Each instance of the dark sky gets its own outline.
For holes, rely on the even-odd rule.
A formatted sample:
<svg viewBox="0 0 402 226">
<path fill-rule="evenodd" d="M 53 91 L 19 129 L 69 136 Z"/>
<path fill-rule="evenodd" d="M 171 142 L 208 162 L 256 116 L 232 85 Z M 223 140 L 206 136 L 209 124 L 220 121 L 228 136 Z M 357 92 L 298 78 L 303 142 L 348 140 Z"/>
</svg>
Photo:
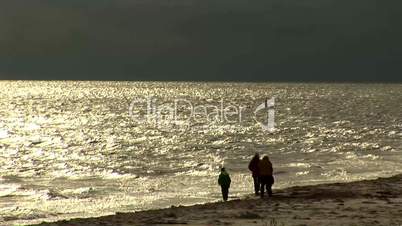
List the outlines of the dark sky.
<svg viewBox="0 0 402 226">
<path fill-rule="evenodd" d="M 402 82 L 402 1 L 398 0 L 0 0 L 0 79 L 58 79 L 101 80 L 207 80 L 250 81 L 379 81 Z"/>
</svg>

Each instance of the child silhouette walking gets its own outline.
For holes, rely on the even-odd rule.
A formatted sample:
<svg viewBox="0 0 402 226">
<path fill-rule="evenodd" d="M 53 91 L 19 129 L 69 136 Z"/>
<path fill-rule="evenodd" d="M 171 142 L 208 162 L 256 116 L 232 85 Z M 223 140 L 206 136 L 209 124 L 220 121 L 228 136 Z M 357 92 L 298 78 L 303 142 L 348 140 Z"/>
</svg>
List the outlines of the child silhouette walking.
<svg viewBox="0 0 402 226">
<path fill-rule="evenodd" d="M 226 171 L 224 167 L 220 169 L 222 170 L 221 171 L 218 179 L 218 183 L 221 187 L 222 194 L 224 202 L 225 201 L 229 200 L 228 199 L 229 190 L 231 182 L 230 176 L 229 175 Z"/>
</svg>

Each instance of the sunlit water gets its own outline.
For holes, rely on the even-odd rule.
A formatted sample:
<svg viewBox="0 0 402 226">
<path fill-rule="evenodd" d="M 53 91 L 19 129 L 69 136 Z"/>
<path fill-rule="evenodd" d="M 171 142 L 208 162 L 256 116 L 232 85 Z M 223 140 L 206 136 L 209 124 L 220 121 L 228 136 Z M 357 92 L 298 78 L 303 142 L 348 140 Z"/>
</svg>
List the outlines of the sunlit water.
<svg viewBox="0 0 402 226">
<path fill-rule="evenodd" d="M 232 177 L 231 197 L 241 197 L 252 192 L 251 180 L 247 167 L 248 162 L 254 153 L 269 154 L 274 166 L 276 182 L 274 188 L 339 181 L 350 181 L 402 173 L 402 85 L 368 84 L 267 84 L 196 83 L 82 82 L 17 82 L 1 81 L 0 86 L 0 218 L 0 224 L 32 223 L 41 221 L 104 215 L 119 212 L 167 207 L 173 205 L 185 205 L 220 200 L 220 190 L 217 184 L 217 176 L 220 166 L 225 165 Z M 146 122 L 140 122 L 136 116 L 147 114 L 146 104 L 138 103 L 139 98 L 153 97 L 154 104 L 174 106 L 174 100 L 180 98 L 178 110 L 179 120 L 174 123 L 167 117 L 151 115 Z M 211 105 L 225 108 L 230 105 L 243 108 L 241 121 L 238 115 L 229 116 L 230 123 L 219 115 L 215 118 L 189 117 L 190 102 L 193 106 Z M 266 112 L 253 113 L 256 107 L 270 97 L 275 97 L 275 131 L 266 133 L 258 122 L 265 122 Z M 133 115 L 129 114 L 130 105 Z"/>
</svg>

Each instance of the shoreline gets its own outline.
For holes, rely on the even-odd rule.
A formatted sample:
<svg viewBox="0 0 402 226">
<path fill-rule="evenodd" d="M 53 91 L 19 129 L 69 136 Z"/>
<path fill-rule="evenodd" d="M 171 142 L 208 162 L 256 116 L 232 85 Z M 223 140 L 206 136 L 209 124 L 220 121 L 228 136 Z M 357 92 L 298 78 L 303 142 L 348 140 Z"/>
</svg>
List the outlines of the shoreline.
<svg viewBox="0 0 402 226">
<path fill-rule="evenodd" d="M 227 225 L 243 226 L 248 225 L 276 226 L 303 225 L 373 225 L 402 226 L 402 173 L 391 177 L 343 183 L 333 183 L 304 186 L 297 186 L 274 191 L 274 195 L 271 199 L 267 197 L 263 199 L 251 195 L 242 199 L 230 200 L 226 202 L 219 202 L 166 208 L 162 209 L 123 213 L 93 218 L 81 218 L 36 224 L 31 226 L 103 226 L 107 225 L 114 226 L 122 225 L 126 226 L 151 225 L 194 225 L 198 226 Z"/>
</svg>

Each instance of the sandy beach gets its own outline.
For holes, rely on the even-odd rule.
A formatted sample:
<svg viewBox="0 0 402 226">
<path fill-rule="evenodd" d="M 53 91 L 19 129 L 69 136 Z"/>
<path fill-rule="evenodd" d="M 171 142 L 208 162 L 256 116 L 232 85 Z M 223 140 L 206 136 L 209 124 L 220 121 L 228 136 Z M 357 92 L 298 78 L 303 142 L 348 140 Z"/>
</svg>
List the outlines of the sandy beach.
<svg viewBox="0 0 402 226">
<path fill-rule="evenodd" d="M 402 175 L 398 175 L 388 178 L 381 178 L 374 180 L 367 180 L 348 183 L 337 183 L 298 187 L 293 187 L 281 190 L 274 190 L 274 197 L 262 199 L 258 197 L 252 196 L 241 199 L 225 202 L 209 203 L 200 205 L 171 207 L 171 208 L 128 213 L 117 213 L 113 215 L 94 218 L 74 219 L 50 223 L 45 222 L 37 225 L 46 226 L 104 226 L 108 225 L 112 226 L 165 225 L 192 225 L 196 226 L 233 225 L 237 226 L 252 225 L 272 226 L 332 225 L 376 225 L 397 226 L 402 225 Z"/>
</svg>

